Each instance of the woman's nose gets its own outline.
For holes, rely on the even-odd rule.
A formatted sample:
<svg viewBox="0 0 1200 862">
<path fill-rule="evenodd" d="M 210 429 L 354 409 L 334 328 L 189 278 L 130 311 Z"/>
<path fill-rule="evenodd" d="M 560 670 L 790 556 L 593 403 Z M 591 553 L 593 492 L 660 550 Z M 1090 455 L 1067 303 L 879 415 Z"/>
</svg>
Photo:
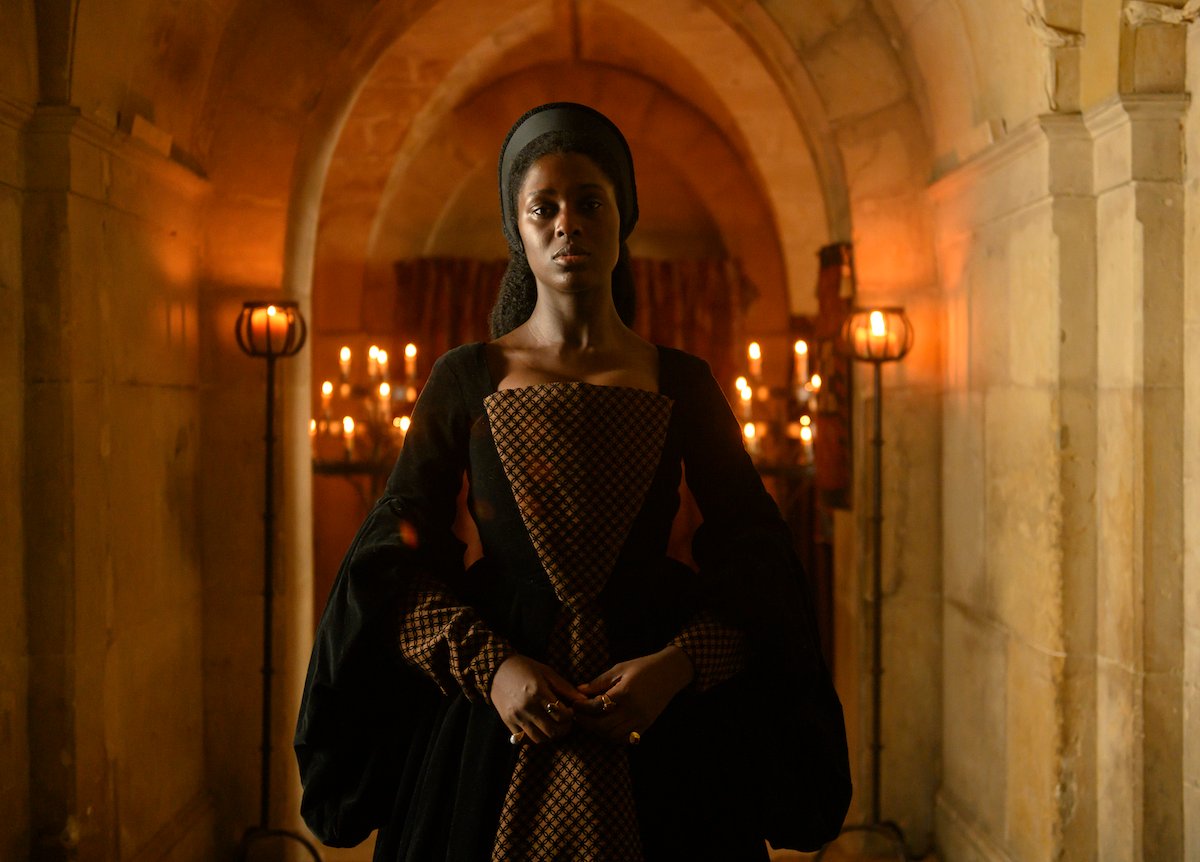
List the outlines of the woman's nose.
<svg viewBox="0 0 1200 862">
<path fill-rule="evenodd" d="M 570 207 L 564 206 L 559 209 L 555 226 L 557 236 L 575 235 L 580 231 L 578 220 L 573 214 Z"/>
</svg>

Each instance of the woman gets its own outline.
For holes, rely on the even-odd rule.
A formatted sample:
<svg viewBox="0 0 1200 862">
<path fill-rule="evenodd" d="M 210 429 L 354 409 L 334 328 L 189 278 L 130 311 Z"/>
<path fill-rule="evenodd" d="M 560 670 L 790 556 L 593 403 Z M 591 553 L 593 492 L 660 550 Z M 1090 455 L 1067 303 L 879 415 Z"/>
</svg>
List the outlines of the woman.
<svg viewBox="0 0 1200 862">
<path fill-rule="evenodd" d="M 786 529 L 741 445 L 740 430 L 705 363 L 681 352 L 648 344 L 629 329 L 634 298 L 625 243 L 638 218 L 632 158 L 621 132 L 600 113 L 581 105 L 556 103 L 535 108 L 515 123 L 500 154 L 499 184 L 510 262 L 492 318 L 493 341 L 454 349 L 435 363 L 389 485 L 348 553 L 318 633 L 296 740 L 305 787 L 303 813 L 315 832 L 330 843 L 355 843 L 380 826 L 375 859 L 764 860 L 766 837 L 778 846 L 813 847 L 836 835 L 850 797 L 842 714 L 820 655 L 805 589 Z M 665 556 L 682 470 L 705 519 L 693 543 L 700 575 Z M 463 472 L 485 556 L 466 572 L 452 529 Z"/>
</svg>

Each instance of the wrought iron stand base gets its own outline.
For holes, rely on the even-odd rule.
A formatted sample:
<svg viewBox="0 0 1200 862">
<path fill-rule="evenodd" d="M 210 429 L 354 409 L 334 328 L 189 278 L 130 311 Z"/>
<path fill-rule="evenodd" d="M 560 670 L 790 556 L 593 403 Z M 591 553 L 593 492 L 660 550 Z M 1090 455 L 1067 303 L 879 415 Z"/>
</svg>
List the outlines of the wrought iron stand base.
<svg viewBox="0 0 1200 862">
<path fill-rule="evenodd" d="M 919 855 L 915 854 L 908 846 L 901 828 L 891 820 L 878 823 L 845 825 L 842 829 L 840 835 L 845 835 L 852 832 L 864 832 L 880 836 L 886 840 L 895 852 L 896 858 L 908 862 L 914 862 L 925 858 L 929 854 Z M 826 853 L 833 842 L 820 849 L 813 858 L 812 862 L 819 862 L 824 859 Z"/>
<path fill-rule="evenodd" d="M 251 845 L 256 842 L 273 838 L 280 838 L 292 840 L 302 845 L 316 862 L 323 862 L 315 846 L 303 836 L 287 830 L 279 829 L 271 829 L 257 826 L 250 828 L 244 833 L 240 842 L 236 859 L 240 862 L 246 862 Z"/>
</svg>

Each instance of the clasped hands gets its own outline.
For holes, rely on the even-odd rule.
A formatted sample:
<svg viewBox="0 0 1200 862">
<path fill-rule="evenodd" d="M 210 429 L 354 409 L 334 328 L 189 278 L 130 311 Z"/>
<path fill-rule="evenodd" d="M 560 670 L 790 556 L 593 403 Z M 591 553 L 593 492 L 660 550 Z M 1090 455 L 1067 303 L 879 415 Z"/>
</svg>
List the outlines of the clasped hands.
<svg viewBox="0 0 1200 862">
<path fill-rule="evenodd" d="M 694 672 L 689 658 L 677 646 L 669 645 L 657 653 L 618 663 L 586 684 L 574 685 L 546 664 L 520 654 L 511 656 L 500 665 L 493 679 L 490 695 L 493 706 L 515 738 L 538 744 L 563 738 L 577 724 L 584 730 L 620 742 L 629 741 L 631 733 L 641 733 L 650 727 L 674 696 L 691 682 Z"/>
</svg>

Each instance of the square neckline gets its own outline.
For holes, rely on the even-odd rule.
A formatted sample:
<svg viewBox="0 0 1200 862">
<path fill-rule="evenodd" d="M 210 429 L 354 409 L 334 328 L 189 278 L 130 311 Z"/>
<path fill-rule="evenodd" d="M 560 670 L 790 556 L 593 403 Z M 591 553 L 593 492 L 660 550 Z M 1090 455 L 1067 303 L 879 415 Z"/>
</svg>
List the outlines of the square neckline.
<svg viewBox="0 0 1200 862">
<path fill-rule="evenodd" d="M 568 380 L 548 381 L 521 386 L 500 388 L 493 377 L 491 368 L 488 362 L 487 351 L 488 342 L 480 341 L 478 345 L 478 360 L 483 370 L 488 389 L 488 397 L 498 393 L 532 389 L 554 385 L 573 384 L 602 389 L 627 390 L 670 398 L 662 392 L 662 376 L 664 349 L 659 343 L 651 345 L 655 348 L 657 362 L 655 371 L 656 389 L 652 390 L 633 386 L 606 384 L 598 384 L 582 380 Z"/>
</svg>

